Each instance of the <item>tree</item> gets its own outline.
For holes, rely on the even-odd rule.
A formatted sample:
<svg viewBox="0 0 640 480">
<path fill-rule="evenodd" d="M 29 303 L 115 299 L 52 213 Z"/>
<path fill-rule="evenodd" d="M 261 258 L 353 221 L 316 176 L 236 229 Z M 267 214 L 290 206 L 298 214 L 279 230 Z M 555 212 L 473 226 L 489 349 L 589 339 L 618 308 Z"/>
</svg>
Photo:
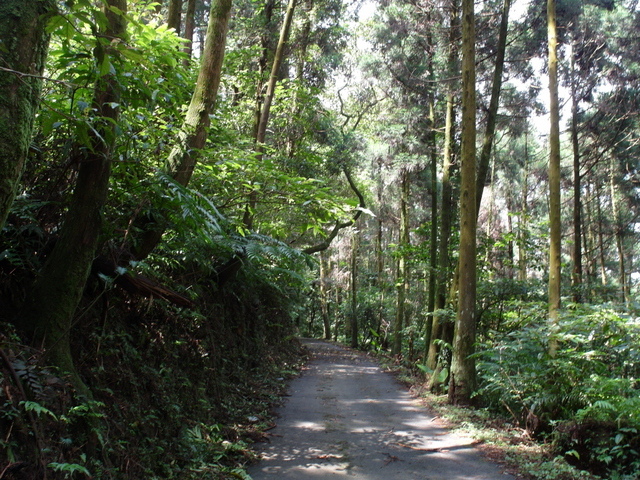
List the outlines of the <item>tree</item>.
<svg viewBox="0 0 640 480">
<path fill-rule="evenodd" d="M 495 136 L 496 124 L 502 85 L 502 78 L 507 40 L 508 26 L 508 19 L 511 6 L 511 0 L 504 0 L 500 26 L 494 71 L 491 89 L 491 94 L 489 106 L 487 113 L 486 125 L 482 148 L 479 160 L 476 190 L 476 209 L 479 214 L 481 204 L 482 196 L 489 168 L 489 164 Z"/>
<path fill-rule="evenodd" d="M 167 24 L 169 28 L 173 28 L 178 36 L 181 32 L 182 8 L 183 0 L 170 0 L 167 18 Z"/>
<path fill-rule="evenodd" d="M 214 108 L 220 83 L 229 20 L 231 12 L 232 0 L 213 0 L 211 6 L 207 34 L 197 81 L 176 146 L 172 150 L 165 164 L 165 172 L 169 175 L 179 184 L 185 186 L 189 183 L 200 154 L 207 141 L 212 112 Z M 135 248 L 135 258 L 140 259 L 146 258 L 161 240 L 164 229 L 164 224 L 154 227 L 147 225 L 142 236 Z"/>
<path fill-rule="evenodd" d="M 440 233 L 438 249 L 438 278 L 436 295 L 435 312 L 432 322 L 432 329 L 430 341 L 428 345 L 427 366 L 432 370 L 436 370 L 439 350 L 438 343 L 434 340 L 441 340 L 445 337 L 442 335 L 446 320 L 442 312 L 447 302 L 447 291 L 450 267 L 450 241 L 454 208 L 453 191 L 451 176 L 455 154 L 454 142 L 455 130 L 455 110 L 457 87 L 451 79 L 446 86 L 445 126 L 444 142 L 442 156 L 442 181 L 440 220 Z M 459 37 L 460 25 L 459 4 L 457 0 L 452 0 L 449 16 L 448 53 L 447 57 L 447 77 L 452 79 L 459 67 Z M 433 374 L 431 389 L 435 387 L 434 383 L 438 376 Z"/>
<path fill-rule="evenodd" d="M 407 326 L 407 298 L 409 287 L 409 281 L 408 250 L 410 246 L 410 240 L 409 213 L 408 208 L 410 192 L 410 184 L 408 167 L 405 166 L 400 173 L 400 217 L 399 240 L 398 242 L 400 249 L 398 260 L 396 281 L 397 299 L 396 313 L 393 331 L 393 337 L 391 353 L 399 356 L 402 352 L 403 329 Z"/>
<path fill-rule="evenodd" d="M 271 111 L 271 106 L 275 95 L 275 91 L 280 69 L 285 55 L 285 47 L 288 41 L 289 37 L 297 0 L 289 0 L 285 17 L 283 21 L 277 46 L 272 65 L 271 72 L 267 86 L 267 90 L 261 103 L 261 109 L 256 128 L 255 144 L 257 158 L 260 163 L 264 154 L 264 146 L 269 118 Z M 250 194 L 243 221 L 245 227 L 249 230 L 253 228 L 254 211 L 257 203 L 257 192 L 253 189 Z"/>
<path fill-rule="evenodd" d="M 43 74 L 50 36 L 45 29 L 47 22 L 56 10 L 55 0 L 5 0 L 0 7 L 0 146 L 0 231 L 4 225 L 17 192 L 32 138 L 34 120 L 40 101 Z"/>
<path fill-rule="evenodd" d="M 106 202 L 112 161 L 117 134 L 116 127 L 119 114 L 120 87 L 112 68 L 101 68 L 94 87 L 93 105 L 96 115 L 89 145 L 77 145 L 78 156 L 73 159 L 78 171 L 73 196 L 56 244 L 33 287 L 21 315 L 25 326 L 33 333 L 37 344 L 44 346 L 51 362 L 70 375 L 73 383 L 81 395 L 90 396 L 90 392 L 76 373 L 71 353 L 71 336 L 74 314 L 79 303 L 94 259 L 102 226 L 102 210 Z M 116 65 L 113 61 L 118 55 L 117 43 L 126 39 L 126 0 L 109 0 L 103 9 L 107 22 L 106 27 L 96 39 L 95 54 L 97 65 Z"/>
<path fill-rule="evenodd" d="M 349 326 L 348 330 L 350 339 L 349 343 L 352 348 L 357 348 L 359 344 L 358 334 L 359 336 L 358 313 L 358 264 L 359 242 L 359 232 L 354 229 L 351 241 L 350 283 L 350 293 Z"/>
<path fill-rule="evenodd" d="M 548 56 L 550 107 L 549 162 L 549 224 L 550 228 L 549 251 L 549 280 L 548 284 L 549 306 L 549 315 L 551 331 L 549 350 L 550 356 L 555 356 L 558 346 L 554 331 L 558 322 L 561 296 L 561 213 L 560 170 L 560 142 L 559 119 L 558 78 L 557 37 L 556 20 L 556 0 L 547 0 Z"/>
<path fill-rule="evenodd" d="M 462 404 L 469 403 L 475 387 L 475 362 L 472 357 L 475 339 L 476 265 L 476 170 L 475 153 L 476 129 L 475 125 L 476 113 L 475 74 L 475 21 L 473 0 L 462 0 L 462 130 L 460 222 L 459 273 L 459 297 L 453 345 L 453 354 L 449 387 L 449 401 L 454 404 Z"/>
</svg>

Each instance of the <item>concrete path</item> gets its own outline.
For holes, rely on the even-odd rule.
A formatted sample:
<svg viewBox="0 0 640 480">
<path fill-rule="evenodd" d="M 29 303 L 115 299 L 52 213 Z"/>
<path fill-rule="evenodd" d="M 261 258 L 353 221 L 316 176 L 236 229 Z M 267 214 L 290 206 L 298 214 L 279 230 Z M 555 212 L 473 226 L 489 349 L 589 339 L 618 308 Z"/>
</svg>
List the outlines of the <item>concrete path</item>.
<svg viewBox="0 0 640 480">
<path fill-rule="evenodd" d="M 271 431 L 271 443 L 258 445 L 264 460 L 248 469 L 253 480 L 357 479 L 367 480 L 514 480 L 513 476 L 503 473 L 500 467 L 483 458 L 474 448 L 470 439 L 450 432 L 438 425 L 437 420 L 427 414 L 393 378 L 364 356 L 335 345 L 315 340 L 306 340 L 305 344 L 312 354 L 308 369 L 290 383 L 290 396 L 279 412 L 278 426 Z"/>
</svg>

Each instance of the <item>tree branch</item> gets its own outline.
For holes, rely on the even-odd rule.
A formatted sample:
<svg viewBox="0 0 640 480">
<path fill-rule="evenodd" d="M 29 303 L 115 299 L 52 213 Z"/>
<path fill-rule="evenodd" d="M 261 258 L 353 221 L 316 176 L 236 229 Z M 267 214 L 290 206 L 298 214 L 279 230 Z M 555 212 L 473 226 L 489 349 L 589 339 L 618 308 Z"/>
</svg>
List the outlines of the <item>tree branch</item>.
<svg viewBox="0 0 640 480">
<path fill-rule="evenodd" d="M 343 171 L 350 187 L 359 199 L 359 204 L 358 209 L 351 220 L 343 222 L 336 221 L 336 223 L 329 235 L 321 242 L 315 245 L 303 249 L 302 252 L 306 254 L 311 254 L 323 251 L 329 248 L 332 242 L 341 230 L 355 224 L 355 223 L 361 215 L 366 206 L 364 197 L 357 187 L 352 177 L 347 168 L 343 166 Z"/>
</svg>

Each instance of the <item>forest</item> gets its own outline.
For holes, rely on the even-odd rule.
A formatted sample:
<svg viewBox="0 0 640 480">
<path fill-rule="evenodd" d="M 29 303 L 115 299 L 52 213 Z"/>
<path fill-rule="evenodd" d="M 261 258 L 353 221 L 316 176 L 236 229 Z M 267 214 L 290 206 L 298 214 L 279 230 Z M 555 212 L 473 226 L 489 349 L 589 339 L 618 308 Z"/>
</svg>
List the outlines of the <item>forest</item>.
<svg viewBox="0 0 640 480">
<path fill-rule="evenodd" d="M 1 0 L 0 15 L 0 479 L 249 479 L 243 467 L 253 461 L 249 443 L 261 440 L 272 421 L 272 407 L 305 358 L 296 337 L 324 338 L 375 354 L 410 373 L 421 390 L 457 406 L 475 409 L 549 448 L 552 468 L 532 467 L 528 479 L 640 479 L 640 198 L 640 6 L 631 0 Z"/>
</svg>

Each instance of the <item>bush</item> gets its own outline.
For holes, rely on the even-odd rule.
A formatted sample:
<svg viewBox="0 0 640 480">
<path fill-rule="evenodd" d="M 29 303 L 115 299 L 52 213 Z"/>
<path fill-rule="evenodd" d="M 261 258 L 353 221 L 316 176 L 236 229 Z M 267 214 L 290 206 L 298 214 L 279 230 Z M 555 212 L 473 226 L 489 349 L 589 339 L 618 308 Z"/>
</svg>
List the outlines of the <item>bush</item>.
<svg viewBox="0 0 640 480">
<path fill-rule="evenodd" d="M 496 411 L 508 413 L 516 423 L 537 435 L 553 435 L 558 453 L 567 455 L 575 464 L 611 475 L 640 473 L 637 456 L 640 426 L 640 401 L 635 380 L 639 355 L 640 330 L 634 321 L 606 306 L 573 306 L 562 315 L 556 335 L 561 345 L 555 357 L 548 356 L 549 329 L 546 321 L 546 313 L 540 306 L 532 305 L 527 309 L 522 309 L 523 315 L 512 319 L 514 329 L 503 335 L 495 334 L 479 346 L 477 355 L 480 386 L 478 394 L 484 403 Z"/>
</svg>

